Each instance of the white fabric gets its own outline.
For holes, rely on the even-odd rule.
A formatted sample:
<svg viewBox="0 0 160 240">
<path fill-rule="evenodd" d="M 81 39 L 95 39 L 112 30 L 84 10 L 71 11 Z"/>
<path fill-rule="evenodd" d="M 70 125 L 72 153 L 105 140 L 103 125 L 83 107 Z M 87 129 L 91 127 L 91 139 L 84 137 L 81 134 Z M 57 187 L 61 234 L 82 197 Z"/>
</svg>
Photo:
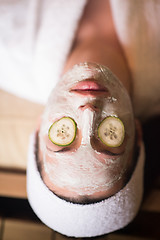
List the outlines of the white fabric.
<svg viewBox="0 0 160 240">
<path fill-rule="evenodd" d="M 63 66 L 71 47 L 77 27 L 87 0 L 77 1 L 73 0 L 9 0 L 0 0 L 0 87 L 19 96 L 34 101 L 45 104 L 51 90 L 59 79 Z M 134 108 L 137 116 L 143 119 L 160 112 L 160 87 L 159 74 L 160 52 L 160 33 L 159 29 L 160 15 L 160 0 L 133 0 L 112 0 L 110 1 L 118 37 L 122 46 L 133 77 L 133 96 Z"/>
<path fill-rule="evenodd" d="M 35 135 L 33 135 L 30 142 L 29 157 L 27 172 L 27 184 L 28 198 L 31 205 L 34 211 L 41 220 L 43 222 L 48 226 L 56 231 L 68 236 L 79 237 L 92 237 L 109 233 L 125 226 L 134 218 L 139 208 L 142 199 L 143 191 L 143 178 L 144 156 L 144 148 L 142 143 L 140 153 L 136 167 L 131 178 L 125 187 L 113 196 L 107 199 L 97 203 L 85 205 L 79 204 L 73 204 L 59 198 L 50 191 L 43 182 L 37 169 L 35 154 Z"/>
<path fill-rule="evenodd" d="M 160 31 L 159 27 L 160 19 L 160 0 L 133 0 L 135 1 L 127 0 L 110 0 L 112 8 L 113 16 L 118 36 L 123 49 L 132 75 L 133 81 L 133 102 L 135 113 L 137 117 L 141 118 L 141 120 L 145 120 L 153 115 L 160 114 L 160 82 L 159 77 L 160 55 Z"/>
<path fill-rule="evenodd" d="M 0 88 L 1 88 L 18 96 L 39 103 L 45 104 L 51 91 L 56 84 L 62 71 L 64 63 L 66 59 L 71 46 L 77 28 L 77 24 L 82 14 L 86 1 L 86 0 L 77 1 L 73 0 L 11 0 L 1 0 L 0 3 L 0 78 Z"/>
</svg>

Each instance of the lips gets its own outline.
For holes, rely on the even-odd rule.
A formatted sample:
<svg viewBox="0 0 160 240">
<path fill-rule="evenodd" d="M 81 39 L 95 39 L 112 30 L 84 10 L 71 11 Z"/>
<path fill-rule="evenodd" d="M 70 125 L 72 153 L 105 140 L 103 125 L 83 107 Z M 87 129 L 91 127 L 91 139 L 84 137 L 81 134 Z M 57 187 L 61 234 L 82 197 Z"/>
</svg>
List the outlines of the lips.
<svg viewBox="0 0 160 240">
<path fill-rule="evenodd" d="M 94 96 L 103 95 L 107 93 L 108 93 L 108 92 L 107 88 L 106 88 L 98 83 L 92 80 L 83 80 L 85 81 L 81 81 L 76 84 L 71 88 L 70 92 L 74 92 L 74 93 L 82 95 L 86 95 L 89 96 L 87 95 Z"/>
</svg>

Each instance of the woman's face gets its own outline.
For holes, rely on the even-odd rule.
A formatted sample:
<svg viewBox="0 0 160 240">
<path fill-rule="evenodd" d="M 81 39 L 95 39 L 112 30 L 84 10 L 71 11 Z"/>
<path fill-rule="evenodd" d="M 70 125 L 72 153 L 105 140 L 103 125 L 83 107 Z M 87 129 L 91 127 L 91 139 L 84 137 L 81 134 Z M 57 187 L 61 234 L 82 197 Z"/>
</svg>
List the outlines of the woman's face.
<svg viewBox="0 0 160 240">
<path fill-rule="evenodd" d="M 133 113 L 130 99 L 125 89 L 119 81 L 106 67 L 92 63 L 83 63 L 75 66 L 64 75 L 52 92 L 44 113 L 40 131 L 40 146 L 41 158 L 43 169 L 43 177 L 47 186 L 56 193 L 61 196 L 75 198 L 87 197 L 90 198 L 101 199 L 112 195 L 123 187 L 125 176 L 130 169 L 132 162 L 132 156 L 135 134 Z M 123 123 L 125 131 L 124 141 L 120 146 L 116 147 L 108 146 L 102 142 L 98 135 L 98 128 L 101 122 L 109 116 L 118 117 Z M 58 146 L 51 141 L 48 136 L 49 129 L 52 124 L 63 117 L 69 117 L 73 119 L 77 126 L 76 136 L 73 142 L 67 146 Z"/>
</svg>

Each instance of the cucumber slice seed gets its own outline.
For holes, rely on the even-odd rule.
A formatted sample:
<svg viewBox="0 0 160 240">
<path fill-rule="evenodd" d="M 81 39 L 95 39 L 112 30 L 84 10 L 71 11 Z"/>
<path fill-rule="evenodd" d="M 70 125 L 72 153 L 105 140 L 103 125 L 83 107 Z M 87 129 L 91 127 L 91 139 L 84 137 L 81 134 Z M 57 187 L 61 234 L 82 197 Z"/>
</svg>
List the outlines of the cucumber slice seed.
<svg viewBox="0 0 160 240">
<path fill-rule="evenodd" d="M 76 136 L 77 129 L 77 125 L 75 121 L 72 118 L 68 117 L 64 117 L 60 119 L 59 120 L 54 122 L 50 127 L 48 133 L 49 138 L 55 145 L 62 146 L 67 146 L 71 144 L 74 140 Z"/>
<path fill-rule="evenodd" d="M 112 116 L 108 116 L 110 117 L 105 118 L 100 124 L 98 128 L 98 136 L 101 141 L 106 145 L 110 147 L 118 147 L 123 143 L 125 134 L 125 130 L 123 122 L 117 117 Z"/>
</svg>

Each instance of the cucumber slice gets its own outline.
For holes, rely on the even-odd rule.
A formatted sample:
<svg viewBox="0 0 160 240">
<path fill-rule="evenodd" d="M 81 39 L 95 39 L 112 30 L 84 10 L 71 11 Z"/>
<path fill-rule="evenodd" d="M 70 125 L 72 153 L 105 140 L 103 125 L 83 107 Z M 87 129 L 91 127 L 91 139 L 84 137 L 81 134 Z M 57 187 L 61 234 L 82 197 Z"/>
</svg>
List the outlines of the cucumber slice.
<svg viewBox="0 0 160 240">
<path fill-rule="evenodd" d="M 125 134 L 125 131 L 124 126 L 122 122 L 118 117 L 110 116 L 106 118 L 100 123 L 100 124 L 98 128 L 98 136 L 101 141 L 106 145 L 110 147 L 119 147 L 123 142 Z"/>
<path fill-rule="evenodd" d="M 74 140 L 76 136 L 77 126 L 75 122 L 72 118 L 68 117 L 64 117 L 59 120 L 53 123 L 49 129 L 48 134 L 50 140 L 55 144 L 59 146 L 67 146 L 71 144 Z"/>
</svg>

